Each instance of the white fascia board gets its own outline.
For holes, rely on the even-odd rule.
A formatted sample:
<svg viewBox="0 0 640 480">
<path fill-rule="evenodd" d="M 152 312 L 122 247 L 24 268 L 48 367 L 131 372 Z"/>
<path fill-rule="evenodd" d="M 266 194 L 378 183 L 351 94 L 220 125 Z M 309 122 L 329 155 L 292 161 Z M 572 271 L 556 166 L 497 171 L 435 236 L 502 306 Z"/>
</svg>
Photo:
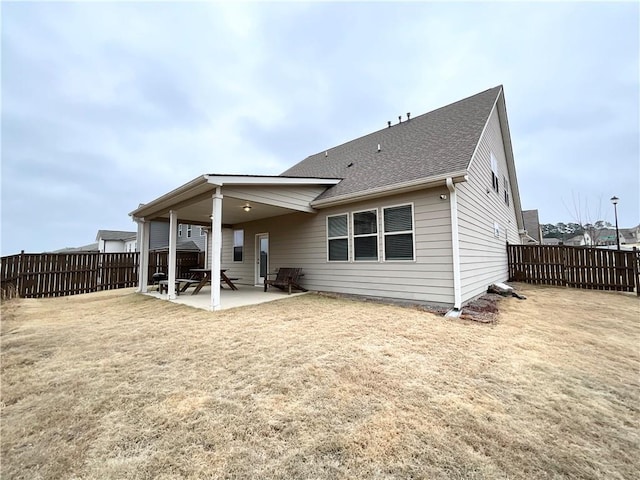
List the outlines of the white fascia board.
<svg viewBox="0 0 640 480">
<path fill-rule="evenodd" d="M 343 179 L 329 178 L 290 177 L 272 176 L 216 175 L 205 175 L 209 184 L 218 186 L 229 185 L 319 185 L 335 185 L 341 182 Z"/>
<path fill-rule="evenodd" d="M 143 218 L 151 212 L 156 211 L 165 202 L 176 202 L 179 197 L 187 195 L 194 189 L 207 183 L 207 175 L 202 175 L 179 187 L 155 199 L 148 203 L 142 205 L 128 214 L 135 218 Z"/>
<path fill-rule="evenodd" d="M 447 178 L 452 178 L 454 183 L 459 183 L 467 181 L 468 170 L 462 170 L 460 171 L 432 177 L 380 187 L 360 192 L 333 197 L 326 199 L 311 202 L 311 207 L 319 209 L 361 201 L 383 196 L 393 195 L 417 190 L 425 188 L 430 188 L 438 186 L 445 186 Z"/>
</svg>

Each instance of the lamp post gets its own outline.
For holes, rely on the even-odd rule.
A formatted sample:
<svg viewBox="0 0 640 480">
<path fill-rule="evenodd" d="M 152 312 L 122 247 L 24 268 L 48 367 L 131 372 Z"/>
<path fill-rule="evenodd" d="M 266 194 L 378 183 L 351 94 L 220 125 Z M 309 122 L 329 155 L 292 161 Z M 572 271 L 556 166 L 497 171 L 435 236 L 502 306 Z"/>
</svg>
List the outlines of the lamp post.
<svg viewBox="0 0 640 480">
<path fill-rule="evenodd" d="M 619 252 L 620 248 L 619 233 L 618 225 L 617 210 L 617 206 L 619 199 L 618 197 L 614 196 L 610 199 L 611 202 L 614 206 L 615 223 L 616 231 L 616 239 L 617 249 Z"/>
</svg>

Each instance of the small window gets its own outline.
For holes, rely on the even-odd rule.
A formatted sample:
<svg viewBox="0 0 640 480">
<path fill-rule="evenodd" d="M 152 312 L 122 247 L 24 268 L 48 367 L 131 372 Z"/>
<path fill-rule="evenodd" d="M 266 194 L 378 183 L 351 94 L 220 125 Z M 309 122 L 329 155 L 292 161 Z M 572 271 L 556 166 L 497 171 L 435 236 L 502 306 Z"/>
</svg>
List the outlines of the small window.
<svg viewBox="0 0 640 480">
<path fill-rule="evenodd" d="M 188 224 L 186 230 L 186 234 L 187 238 L 191 238 L 192 236 L 192 225 Z"/>
<path fill-rule="evenodd" d="M 244 230 L 234 230 L 233 233 L 234 240 L 233 245 L 233 262 L 242 262 L 243 260 L 244 233 Z"/>
<path fill-rule="evenodd" d="M 503 177 L 504 197 L 504 198 L 505 203 L 508 207 L 510 203 L 509 192 L 509 184 L 507 178 L 505 177 L 507 176 Z"/>
<path fill-rule="evenodd" d="M 414 242 L 413 219 L 412 204 L 385 208 L 383 209 L 384 229 L 384 256 L 385 260 L 414 260 Z"/>
<path fill-rule="evenodd" d="M 204 227 L 200 227 L 200 236 L 206 236 L 206 229 Z"/>
<path fill-rule="evenodd" d="M 495 156 L 494 156 L 492 152 L 490 156 L 491 160 L 492 182 L 492 187 L 498 194 L 499 190 L 499 186 L 498 165 L 497 160 Z"/>
<path fill-rule="evenodd" d="M 369 210 L 360 212 L 353 213 L 353 237 L 354 261 L 378 261 L 378 243 L 377 220 L 377 210 Z"/>
<path fill-rule="evenodd" d="M 180 224 L 178 226 L 178 237 L 182 237 L 183 230 L 183 226 L 184 225 Z"/>
<path fill-rule="evenodd" d="M 327 239 L 328 261 L 348 261 L 348 215 L 346 214 L 327 216 Z"/>
</svg>

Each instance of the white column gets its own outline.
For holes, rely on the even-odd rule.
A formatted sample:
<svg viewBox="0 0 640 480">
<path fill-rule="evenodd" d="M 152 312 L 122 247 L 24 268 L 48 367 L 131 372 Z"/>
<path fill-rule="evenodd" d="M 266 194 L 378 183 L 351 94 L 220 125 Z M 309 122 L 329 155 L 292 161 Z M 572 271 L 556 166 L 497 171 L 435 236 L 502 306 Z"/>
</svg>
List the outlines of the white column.
<svg viewBox="0 0 640 480">
<path fill-rule="evenodd" d="M 454 295 L 454 308 L 458 311 L 461 307 L 461 277 L 460 264 L 459 241 L 458 210 L 457 212 L 457 194 L 455 186 L 451 178 L 446 178 L 446 185 L 450 193 L 450 212 L 451 216 L 452 242 L 453 271 Z"/>
<path fill-rule="evenodd" d="M 150 224 L 143 219 L 136 219 L 138 226 L 137 240 L 139 256 L 139 283 L 137 291 L 139 293 L 146 293 L 148 288 L 148 271 L 149 249 Z"/>
<path fill-rule="evenodd" d="M 177 257 L 176 253 L 178 221 L 177 212 L 172 210 L 170 212 L 169 243 L 168 262 L 168 299 L 176 299 L 176 293 L 175 284 L 176 276 L 176 263 Z"/>
<path fill-rule="evenodd" d="M 222 203 L 223 197 L 221 193 L 221 188 L 217 186 L 216 192 L 213 196 L 212 209 L 212 217 L 211 238 L 212 242 L 211 259 L 211 310 L 218 310 L 221 308 L 220 297 L 220 279 L 221 257 L 221 240 L 222 218 Z"/>
</svg>

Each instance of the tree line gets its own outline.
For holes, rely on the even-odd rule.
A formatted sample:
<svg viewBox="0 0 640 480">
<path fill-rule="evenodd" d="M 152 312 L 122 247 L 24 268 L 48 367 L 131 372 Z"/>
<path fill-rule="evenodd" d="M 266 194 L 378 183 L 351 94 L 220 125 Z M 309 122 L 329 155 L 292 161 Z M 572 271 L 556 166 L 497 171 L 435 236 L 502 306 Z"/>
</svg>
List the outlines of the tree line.
<svg viewBox="0 0 640 480">
<path fill-rule="evenodd" d="M 612 228 L 612 224 L 606 221 L 598 220 L 592 224 L 588 223 L 583 225 L 578 223 L 566 223 L 560 222 L 556 224 L 542 224 L 541 226 L 543 237 L 548 238 L 557 238 L 565 240 L 573 237 L 587 233 L 593 238 L 597 238 L 599 231 Z"/>
</svg>

